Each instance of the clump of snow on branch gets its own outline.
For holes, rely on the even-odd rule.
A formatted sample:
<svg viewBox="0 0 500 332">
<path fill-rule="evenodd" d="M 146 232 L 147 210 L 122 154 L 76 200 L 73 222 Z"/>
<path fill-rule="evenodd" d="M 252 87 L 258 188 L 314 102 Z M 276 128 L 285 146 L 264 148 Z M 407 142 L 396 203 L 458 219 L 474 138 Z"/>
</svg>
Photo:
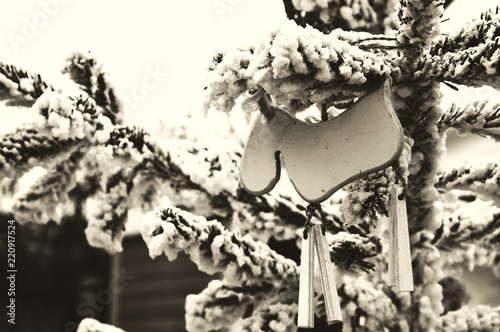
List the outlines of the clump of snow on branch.
<svg viewBox="0 0 500 332">
<path fill-rule="evenodd" d="M 325 35 L 311 27 L 303 28 L 290 23 L 271 35 L 270 40 L 265 41 L 253 48 L 226 53 L 215 58 L 208 77 L 209 84 L 206 96 L 206 108 L 213 107 L 218 110 L 229 111 L 233 108 L 237 100 L 254 100 L 253 96 L 261 87 L 275 98 L 277 103 L 292 109 L 325 99 L 338 93 L 357 95 L 355 91 L 349 91 L 349 87 L 364 85 L 368 78 L 382 80 L 390 71 L 390 66 L 381 58 L 372 53 L 364 51 L 335 36 L 335 34 Z M 330 83 L 322 89 L 314 89 L 319 85 L 324 85 Z"/>
<path fill-rule="evenodd" d="M 76 331 L 79 332 L 125 332 L 125 331 L 112 325 L 100 323 L 100 322 L 92 318 L 84 318 L 80 323 Z"/>
<path fill-rule="evenodd" d="M 294 262 L 279 255 L 260 241 L 256 242 L 249 236 L 241 237 L 228 231 L 216 220 L 208 221 L 204 218 L 195 216 L 173 207 L 159 207 L 154 212 L 150 212 L 142 222 L 141 233 L 149 249 L 150 256 L 154 258 L 164 253 L 171 260 L 175 259 L 179 251 L 183 251 L 189 254 L 200 270 L 210 274 L 221 272 L 227 280 L 241 284 L 259 284 L 266 282 L 277 286 L 290 284 L 297 280 L 297 268 Z"/>
</svg>

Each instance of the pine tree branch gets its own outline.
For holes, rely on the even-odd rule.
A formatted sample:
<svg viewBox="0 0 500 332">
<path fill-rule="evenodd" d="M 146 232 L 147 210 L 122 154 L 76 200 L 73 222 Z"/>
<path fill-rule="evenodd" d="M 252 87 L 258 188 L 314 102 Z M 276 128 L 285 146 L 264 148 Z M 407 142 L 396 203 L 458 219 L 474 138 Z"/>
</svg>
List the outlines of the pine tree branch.
<svg viewBox="0 0 500 332">
<path fill-rule="evenodd" d="M 263 301 L 273 296 L 277 292 L 270 284 L 256 285 L 249 286 L 245 285 L 241 286 L 234 286 L 225 279 L 221 280 L 213 280 L 208 285 L 200 294 L 186 296 L 186 331 L 205 331 L 212 330 L 231 329 L 235 323 L 239 320 L 247 318 L 252 315 L 255 309 L 259 307 Z"/>
<path fill-rule="evenodd" d="M 365 0 L 345 1 L 334 0 L 322 1 L 314 1 L 284 0 L 285 8 L 287 12 L 287 16 L 298 24 L 304 27 L 308 24 L 321 31 L 326 34 L 337 28 L 345 30 L 366 31 L 377 34 L 381 33 L 389 34 L 398 27 L 395 10 L 396 1 L 388 0 L 373 2 Z"/>
<path fill-rule="evenodd" d="M 197 265 L 199 270 L 209 274 L 222 273 L 225 279 L 233 285 L 259 285 L 270 284 L 277 288 L 288 287 L 292 288 L 297 287 L 298 273 L 297 267 L 294 262 L 279 255 L 261 242 L 256 242 L 249 236 L 242 237 L 227 230 L 216 220 L 208 221 L 202 217 L 198 217 L 173 207 L 159 207 L 154 212 L 150 212 L 142 223 L 141 233 L 149 249 L 150 256 L 153 258 L 165 253 L 169 260 L 174 260 L 179 252 L 184 250 Z"/>
<path fill-rule="evenodd" d="M 499 8 L 495 9 L 490 9 L 489 11 L 481 13 L 480 17 L 468 22 L 465 26 L 457 32 L 441 36 L 436 40 L 433 41 L 429 54 L 432 56 L 441 56 L 450 52 L 454 53 L 473 47 L 490 42 L 494 42 L 499 36 L 498 30 L 500 26 L 500 19 Z"/>
<path fill-rule="evenodd" d="M 103 248 L 110 252 L 121 252 L 126 220 L 129 206 L 129 194 L 131 189 L 128 185 L 130 174 L 129 168 L 121 168 L 106 178 L 104 188 L 93 197 L 89 198 L 86 203 L 85 213 L 88 224 L 85 233 L 89 244 L 94 247 Z"/>
<path fill-rule="evenodd" d="M 448 251 L 455 249 L 460 249 L 465 251 L 483 248 L 492 253 L 498 252 L 500 245 L 500 209 L 490 202 L 486 202 L 476 199 L 474 195 L 464 196 L 465 201 L 450 202 L 445 214 L 443 235 L 436 244 L 440 249 Z"/>
<path fill-rule="evenodd" d="M 31 106 L 37 98 L 41 96 L 46 91 L 52 90 L 52 87 L 45 82 L 39 74 L 31 74 L 21 69 L 0 62 L 0 101 L 5 101 L 8 106 Z"/>
<path fill-rule="evenodd" d="M 72 139 L 57 139 L 40 133 L 36 130 L 32 129 L 20 129 L 14 133 L 5 135 L 0 138 L 0 175 L 7 177 L 18 176 L 25 170 L 31 168 L 34 164 L 36 159 L 36 165 L 47 163 L 51 164 L 55 163 L 59 160 L 67 157 L 74 149 L 78 147 L 80 143 L 76 140 Z"/>
<path fill-rule="evenodd" d="M 467 164 L 442 172 L 439 177 L 436 187 L 448 190 L 467 190 L 478 194 L 481 199 L 491 201 L 500 208 L 500 193 L 499 189 L 500 183 L 500 166 L 496 163 L 485 163 L 487 164 L 473 165 Z"/>
<path fill-rule="evenodd" d="M 398 309 L 401 310 L 401 303 L 395 298 L 395 304 L 389 295 L 392 292 L 388 289 L 382 289 L 373 285 L 370 281 L 352 276 L 344 275 L 342 285 L 338 287 L 339 296 L 342 300 L 341 301 L 344 317 L 351 317 L 351 320 L 344 320 L 344 326 L 348 327 L 352 330 L 360 330 L 372 331 L 381 330 L 408 325 L 404 318 L 398 315 Z"/>
<path fill-rule="evenodd" d="M 208 77 L 209 83 L 206 94 L 206 109 L 212 106 L 217 110 L 230 111 L 236 103 L 236 99 L 240 98 L 250 104 L 242 106 L 252 109 L 257 109 L 258 93 L 262 89 L 273 96 L 279 106 L 293 112 L 314 102 L 320 102 L 334 95 L 341 95 L 353 98 L 383 82 L 393 68 L 384 56 L 364 51 L 336 37 L 335 33 L 327 36 L 310 27 L 302 28 L 290 24 L 285 28 L 274 33 L 269 40 L 254 49 L 240 50 L 219 55 L 215 58 Z M 394 73 L 400 72 L 395 68 Z"/>
<path fill-rule="evenodd" d="M 353 266 L 365 272 L 369 272 L 374 269 L 374 264 L 366 260 L 375 256 L 380 253 L 381 246 L 379 240 L 375 237 L 365 237 L 355 234 L 351 234 L 347 232 L 340 232 L 333 234 L 327 232 L 326 234 L 330 252 L 330 256 L 333 263 L 341 269 L 353 271 Z"/>
<path fill-rule="evenodd" d="M 371 227 L 374 227 L 379 215 L 383 215 L 388 216 L 388 204 L 389 200 L 388 189 L 389 183 L 387 171 L 383 170 L 369 175 L 365 178 L 350 183 L 347 187 L 347 195 L 343 200 L 340 208 L 344 218 L 346 226 L 355 225 L 366 221 Z"/>
<path fill-rule="evenodd" d="M 32 107 L 34 115 L 32 121 L 34 127 L 41 132 L 49 132 L 54 138 L 63 139 L 74 139 L 91 141 L 96 140 L 102 140 L 102 133 L 96 133 L 112 126 L 110 120 L 100 112 L 96 105 L 94 100 L 85 93 L 77 97 L 65 95 L 61 93 L 53 91 L 49 91 L 40 96 Z"/>
<path fill-rule="evenodd" d="M 268 331 L 272 332 L 289 331 L 294 331 L 296 328 L 295 319 L 297 311 L 297 304 L 291 298 L 291 293 L 279 293 L 274 297 L 254 310 L 253 314 L 250 316 L 237 322 L 229 332 L 248 331 Z"/>
<path fill-rule="evenodd" d="M 109 80 L 108 74 L 104 72 L 102 66 L 97 63 L 96 59 L 81 53 L 76 53 L 67 59 L 67 65 L 63 68 L 62 72 L 68 74 L 71 79 L 79 85 L 82 90 L 89 94 L 95 101 L 97 105 L 102 108 L 102 113 L 110 119 L 113 124 L 121 124 L 123 121 L 123 109 L 116 93 Z"/>
<path fill-rule="evenodd" d="M 477 331 L 497 331 L 500 325 L 500 306 L 496 307 L 492 307 L 484 305 L 478 305 L 473 307 L 465 306 L 456 311 L 449 311 L 446 315 L 439 317 L 436 332 L 454 331 L 458 332 Z"/>
<path fill-rule="evenodd" d="M 462 107 L 455 104 L 452 105 L 449 110 L 442 115 L 438 122 L 438 126 L 442 132 L 446 131 L 449 128 L 454 128 L 458 130 L 462 133 L 472 133 L 477 134 L 483 137 L 490 137 L 497 141 L 500 141 L 500 103 L 490 102 L 491 101 L 477 102 L 477 101 Z"/>
<path fill-rule="evenodd" d="M 22 189 L 17 191 L 23 195 L 15 195 L 16 199 L 10 211 L 18 222 L 26 222 L 31 221 L 41 223 L 45 223 L 51 220 L 59 222 L 64 215 L 73 213 L 74 207 L 68 196 L 68 191 L 74 188 L 76 181 L 76 171 L 82 158 L 84 157 L 87 148 L 82 147 L 72 152 L 68 159 L 62 160 L 47 172 L 43 177 L 39 178 L 33 186 L 27 190 Z"/>
<path fill-rule="evenodd" d="M 439 21 L 444 11 L 444 1 L 436 0 L 407 0 L 405 1 L 400 1 L 399 17 L 401 24 L 398 34 L 398 40 L 402 45 L 409 44 L 418 45 L 419 48 L 426 49 L 429 47 L 432 40 L 435 36 L 439 35 Z"/>
<path fill-rule="evenodd" d="M 441 117 L 442 112 L 440 106 L 441 93 L 437 82 L 415 82 L 401 85 L 396 88 L 396 92 L 393 96 L 395 105 L 399 105 L 396 111 L 405 131 L 405 135 L 409 136 L 412 141 L 411 156 L 407 161 L 409 174 L 408 178 L 407 195 L 408 220 L 411 234 L 416 233 L 424 229 L 435 230 L 441 225 L 441 219 L 435 214 L 436 210 L 433 207 L 435 200 L 439 198 L 439 194 L 434 186 L 437 179 L 437 174 L 439 167 L 439 161 L 445 150 L 444 134 L 439 131 L 436 123 Z"/>
<path fill-rule="evenodd" d="M 500 49 L 499 47 L 500 37 L 496 37 L 495 41 L 487 41 L 486 43 L 476 47 L 471 47 L 454 53 L 449 52 L 440 56 L 427 56 L 424 61 L 420 66 L 417 76 L 423 76 L 429 79 L 433 79 L 441 81 L 447 81 L 468 86 L 479 87 L 483 85 L 488 85 L 500 90 Z"/>
<path fill-rule="evenodd" d="M 475 86 L 489 85 L 500 90 L 500 50 L 499 46 L 500 40 L 500 36 L 498 32 L 500 28 L 500 17 L 499 8 L 481 14 L 480 19 L 475 19 L 464 28 L 457 33 L 442 37 L 434 42 L 428 54 L 417 67 L 419 72 L 417 76 L 422 75 L 428 78 L 448 81 L 460 84 Z"/>
</svg>

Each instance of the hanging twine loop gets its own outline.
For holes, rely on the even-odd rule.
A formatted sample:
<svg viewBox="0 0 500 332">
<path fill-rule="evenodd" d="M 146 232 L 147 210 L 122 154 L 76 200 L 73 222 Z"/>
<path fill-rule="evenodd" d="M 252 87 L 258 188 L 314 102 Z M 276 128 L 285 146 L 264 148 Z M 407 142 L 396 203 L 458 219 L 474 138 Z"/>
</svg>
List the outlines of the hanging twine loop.
<svg viewBox="0 0 500 332">
<path fill-rule="evenodd" d="M 400 201 L 406 198 L 407 190 L 407 183 L 405 178 L 403 175 L 401 170 L 397 164 L 394 164 L 392 168 L 393 168 L 395 176 L 395 184 L 397 184 L 401 183 L 401 185 L 403 188 L 403 189 L 400 195 L 398 195 L 398 198 Z"/>
<path fill-rule="evenodd" d="M 304 240 L 308 238 L 308 233 L 310 229 L 313 225 L 311 222 L 313 216 L 315 215 L 316 211 L 318 211 L 320 215 L 320 219 L 322 223 L 321 227 L 322 229 L 322 234 L 325 235 L 326 231 L 326 227 L 327 219 L 326 215 L 322 209 L 320 204 L 318 203 L 310 203 L 306 209 L 306 214 L 307 218 L 304 227 L 303 236 Z"/>
</svg>

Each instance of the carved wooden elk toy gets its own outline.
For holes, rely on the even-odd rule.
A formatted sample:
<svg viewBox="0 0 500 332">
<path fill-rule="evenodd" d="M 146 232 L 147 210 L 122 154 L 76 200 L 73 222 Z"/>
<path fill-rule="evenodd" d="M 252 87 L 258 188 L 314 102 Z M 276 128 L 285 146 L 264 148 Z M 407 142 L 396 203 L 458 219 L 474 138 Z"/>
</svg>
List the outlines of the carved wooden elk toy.
<svg viewBox="0 0 500 332">
<path fill-rule="evenodd" d="M 340 115 L 330 120 L 316 124 L 307 124 L 278 108 L 270 107 L 266 96 L 260 100 L 261 114 L 257 118 L 248 140 L 242 160 L 240 175 L 243 186 L 250 192 L 257 195 L 265 194 L 272 190 L 279 180 L 282 166 L 286 167 L 287 173 L 295 188 L 302 198 L 311 203 L 306 211 L 307 217 L 302 243 L 297 323 L 299 327 L 310 328 L 314 326 L 314 258 L 318 258 L 327 318 L 329 322 L 339 322 L 343 320 L 334 277 L 334 267 L 331 261 L 328 244 L 325 235 L 325 216 L 319 204 L 347 183 L 371 173 L 388 167 L 400 156 L 404 141 L 403 130 L 391 104 L 389 85 L 385 83 L 375 91 L 365 95 Z M 402 188 L 391 187 L 389 284 L 399 291 L 413 291 L 410 250 L 406 212 L 406 203 L 400 194 Z M 319 210 L 323 225 L 309 223 L 316 210 Z"/>
<path fill-rule="evenodd" d="M 316 124 L 308 124 L 277 108 L 271 108 L 272 115 L 260 114 L 256 120 L 248 141 L 242 160 L 240 175 L 243 186 L 250 192 L 257 195 L 267 193 L 274 188 L 280 177 L 280 169 L 284 164 L 289 177 L 297 191 L 306 201 L 316 203 L 322 202 L 347 183 L 388 166 L 400 155 L 403 144 L 403 133 L 402 128 L 389 100 L 389 85 L 385 84 L 377 90 L 362 97 L 354 104 L 340 115 L 330 120 Z"/>
</svg>

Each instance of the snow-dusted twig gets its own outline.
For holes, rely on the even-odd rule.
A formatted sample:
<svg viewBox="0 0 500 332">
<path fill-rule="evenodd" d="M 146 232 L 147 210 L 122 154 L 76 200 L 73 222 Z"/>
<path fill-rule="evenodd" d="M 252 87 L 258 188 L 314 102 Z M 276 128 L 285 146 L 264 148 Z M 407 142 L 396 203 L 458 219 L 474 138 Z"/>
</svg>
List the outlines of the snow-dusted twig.
<svg viewBox="0 0 500 332">
<path fill-rule="evenodd" d="M 480 305 L 472 307 L 466 306 L 456 311 L 451 311 L 443 316 L 439 317 L 436 329 L 437 332 L 444 332 L 451 331 L 458 332 L 481 331 L 496 331 L 500 330 L 500 306 L 496 307 L 492 307 L 484 305 Z"/>
<path fill-rule="evenodd" d="M 500 24 L 499 6 L 495 9 L 490 9 L 489 11 L 481 13 L 480 17 L 478 17 L 466 23 L 465 27 L 454 33 L 443 35 L 433 42 L 432 46 L 429 52 L 430 56 L 440 56 L 450 52 L 457 52 L 471 47 L 475 47 L 481 44 L 484 44 L 489 41 L 494 41 L 499 37 L 497 31 Z"/>
<path fill-rule="evenodd" d="M 392 0 L 387 0 L 374 2 L 366 0 L 343 1 L 335 0 L 322 1 L 312 0 L 293 0 L 289 1 L 285 1 L 285 7 L 290 1 L 295 9 L 293 17 L 289 8 L 287 12 L 289 17 L 294 19 L 300 25 L 305 26 L 305 22 L 325 33 L 329 33 L 336 28 L 341 28 L 345 30 L 367 31 L 373 33 L 383 33 L 388 34 L 398 27 L 398 23 L 396 17 L 396 1 Z"/>
<path fill-rule="evenodd" d="M 442 37 L 436 41 L 428 54 L 417 67 L 419 71 L 416 76 L 422 75 L 431 79 L 444 80 L 460 84 L 475 86 L 490 85 L 497 89 L 500 87 L 500 73 L 499 69 L 500 61 L 500 37 L 497 30 L 500 29 L 500 17 L 499 8 L 481 14 L 481 19 L 477 19 L 471 22 L 464 28 L 454 34 Z"/>
<path fill-rule="evenodd" d="M 123 122 L 123 112 L 121 104 L 114 89 L 111 85 L 108 75 L 103 69 L 102 65 L 98 64 L 97 60 L 87 55 L 80 53 L 76 53 L 67 59 L 67 63 L 61 72 L 67 73 L 72 80 L 78 84 L 82 90 L 86 92 L 95 100 L 96 104 L 102 108 L 102 114 L 108 117 L 113 124 L 119 124 Z"/>
<path fill-rule="evenodd" d="M 485 248 L 493 253 L 500 248 L 500 208 L 489 201 L 487 202 L 478 199 L 473 195 L 466 197 L 468 201 L 455 203 L 452 202 L 447 208 L 444 218 L 444 231 L 442 237 L 437 244 L 442 249 L 446 250 L 457 249 L 461 249 L 466 251 L 473 248 L 470 246 Z"/>
<path fill-rule="evenodd" d="M 19 69 L 14 66 L 0 62 L 0 101 L 5 101 L 8 105 L 15 106 L 31 106 L 38 97 L 42 95 L 44 91 L 49 91 L 53 88 L 43 80 L 39 74 L 31 74 L 21 69 Z"/>
<path fill-rule="evenodd" d="M 86 148 L 80 148 L 69 155 L 69 158 L 61 161 L 35 182 L 32 187 L 17 193 L 11 192 L 14 196 L 24 191 L 24 194 L 14 200 L 11 211 L 19 222 L 35 221 L 39 223 L 45 223 L 51 220 L 59 222 L 64 215 L 73 212 L 74 207 L 68 195 L 68 191 L 74 188 L 76 181 L 76 171 L 82 158 L 86 152 Z"/>
<path fill-rule="evenodd" d="M 436 186 L 443 189 L 450 190 L 454 190 L 454 189 L 471 191 L 476 193 L 484 200 L 490 200 L 500 208 L 500 193 L 499 189 L 500 183 L 500 166 L 496 163 L 484 163 L 479 165 L 473 165 L 467 164 L 442 172 L 439 176 L 439 180 Z"/>
<path fill-rule="evenodd" d="M 455 83 L 477 87 L 484 85 L 489 85 L 497 89 L 500 89 L 500 72 L 498 68 L 500 64 L 500 50 L 499 45 L 500 37 L 497 37 L 493 40 L 487 40 L 482 44 L 455 52 L 450 52 L 440 55 L 426 57 L 424 64 L 420 66 L 417 76 L 421 75 L 435 80 L 448 81 Z"/>
<path fill-rule="evenodd" d="M 443 132 L 444 131 L 449 128 L 454 128 L 458 130 L 462 133 L 473 133 L 485 137 L 490 137 L 500 142 L 500 103 L 488 101 L 476 101 L 471 104 L 461 106 L 454 104 L 442 116 L 437 124 Z"/>
<path fill-rule="evenodd" d="M 399 17 L 401 24 L 398 34 L 398 41 L 402 44 L 411 44 L 416 45 L 421 49 L 427 49 L 435 36 L 439 35 L 439 22 L 444 10 L 444 1 L 438 0 L 407 0 L 405 1 L 400 1 Z"/>
<path fill-rule="evenodd" d="M 295 317 L 297 312 L 297 303 L 291 300 L 291 294 L 281 293 L 272 298 L 266 303 L 260 306 L 254 311 L 252 315 L 237 322 L 230 331 L 232 332 L 245 331 L 249 331 L 256 332 L 260 331 L 281 332 L 289 332 L 296 331 Z"/>
<path fill-rule="evenodd" d="M 191 332 L 224 329 L 231 329 L 234 324 L 239 320 L 247 318 L 252 315 L 253 311 L 260 306 L 263 301 L 271 297 L 275 294 L 275 289 L 269 284 L 244 286 L 235 286 L 224 280 L 214 280 L 209 283 L 206 289 L 199 294 L 193 295 L 188 295 L 186 299 L 186 330 Z"/>
<path fill-rule="evenodd" d="M 389 200 L 388 189 L 389 184 L 388 177 L 385 170 L 368 175 L 366 178 L 351 182 L 347 188 L 347 195 L 342 202 L 341 209 L 346 227 L 358 224 L 362 222 L 366 222 L 374 228 L 378 215 L 388 215 L 388 204 Z"/>
<path fill-rule="evenodd" d="M 207 221 L 204 217 L 197 216 L 173 207 L 158 207 L 154 212 L 150 212 L 143 221 L 141 227 L 141 233 L 149 249 L 150 256 L 154 258 L 164 253 L 171 260 L 175 259 L 179 251 L 185 251 L 197 265 L 200 270 L 209 274 L 220 273 L 233 285 L 262 285 L 266 283 L 278 287 L 289 287 L 294 284 L 297 288 L 298 273 L 297 266 L 293 261 L 278 254 L 261 241 L 255 242 L 249 235 L 242 237 L 225 229 L 217 220 Z"/>
<path fill-rule="evenodd" d="M 65 158 L 69 150 L 74 148 L 80 143 L 76 140 L 72 139 L 56 139 L 44 134 L 40 134 L 37 130 L 31 129 L 19 129 L 15 133 L 3 135 L 0 139 L 0 174 L 3 176 L 19 176 L 28 169 L 42 162 L 53 163 L 60 158 Z"/>
<path fill-rule="evenodd" d="M 401 303 L 394 304 L 392 299 L 388 294 L 390 290 L 376 287 L 369 281 L 363 278 L 358 278 L 346 275 L 342 277 L 343 283 L 339 288 L 339 294 L 343 303 L 343 316 L 352 318 L 349 320 L 345 320 L 344 325 L 347 329 L 356 330 L 360 328 L 369 331 L 383 330 L 395 326 L 405 326 L 407 323 L 404 318 L 398 315 L 398 307 Z"/>
</svg>

